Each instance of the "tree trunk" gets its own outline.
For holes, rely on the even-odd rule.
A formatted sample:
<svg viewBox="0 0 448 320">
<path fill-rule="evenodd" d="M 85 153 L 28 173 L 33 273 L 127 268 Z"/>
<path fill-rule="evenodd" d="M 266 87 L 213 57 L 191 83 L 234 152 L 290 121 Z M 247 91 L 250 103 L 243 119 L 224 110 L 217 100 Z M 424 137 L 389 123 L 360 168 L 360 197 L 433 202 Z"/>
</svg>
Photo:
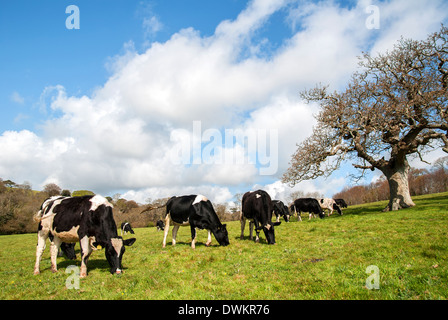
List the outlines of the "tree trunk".
<svg viewBox="0 0 448 320">
<path fill-rule="evenodd" d="M 410 207 L 415 206 L 415 204 L 412 200 L 410 195 L 408 178 L 408 174 L 410 167 L 407 161 L 405 159 L 402 164 L 397 164 L 395 161 L 395 164 L 384 169 L 383 172 L 388 180 L 390 193 L 390 197 L 388 205 L 384 208 L 384 212 L 388 211 L 392 211 Z"/>
</svg>

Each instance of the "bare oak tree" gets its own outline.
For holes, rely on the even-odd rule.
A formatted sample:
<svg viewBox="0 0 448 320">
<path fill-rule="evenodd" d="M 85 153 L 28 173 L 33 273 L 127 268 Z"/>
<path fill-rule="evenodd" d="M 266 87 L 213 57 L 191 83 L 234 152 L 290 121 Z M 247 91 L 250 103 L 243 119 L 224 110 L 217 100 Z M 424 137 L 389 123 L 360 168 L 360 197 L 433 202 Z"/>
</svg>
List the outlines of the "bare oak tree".
<svg viewBox="0 0 448 320">
<path fill-rule="evenodd" d="M 395 45 L 393 50 L 374 57 L 365 52 L 360 59 L 360 70 L 354 73 L 344 92 L 329 93 L 326 86 L 318 85 L 313 89 L 302 92 L 301 96 L 308 102 L 318 102 L 321 108 L 313 134 L 300 144 L 290 163 L 290 167 L 283 176 L 283 181 L 294 185 L 300 181 L 329 175 L 340 167 L 341 163 L 346 160 L 351 160 L 355 168 L 360 169 L 361 176 L 368 170 L 380 170 L 385 176 L 389 184 L 390 199 L 385 211 L 415 206 L 409 193 L 408 174 L 410 167 L 407 159 L 409 155 L 419 156 L 422 161 L 424 152 L 438 147 L 448 153 L 448 106 L 447 102 L 448 72 L 448 29 L 442 26 L 440 31 L 430 35 L 426 40 L 420 41 L 402 39 Z"/>
</svg>

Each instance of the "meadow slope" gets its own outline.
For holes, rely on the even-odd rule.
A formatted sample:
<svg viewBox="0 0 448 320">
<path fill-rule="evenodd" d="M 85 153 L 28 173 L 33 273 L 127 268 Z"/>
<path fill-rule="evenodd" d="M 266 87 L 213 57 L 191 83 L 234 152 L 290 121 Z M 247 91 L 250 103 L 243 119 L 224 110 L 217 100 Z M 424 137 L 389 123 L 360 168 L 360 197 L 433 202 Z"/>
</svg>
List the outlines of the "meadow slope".
<svg viewBox="0 0 448 320">
<path fill-rule="evenodd" d="M 335 214 L 322 220 L 316 219 L 310 221 L 303 215 L 304 221 L 299 223 L 295 217 L 291 223 L 283 223 L 275 229 L 277 245 L 267 245 L 262 234 L 262 242 L 257 244 L 248 239 L 248 226 L 246 226 L 245 239 L 240 241 L 240 222 L 228 222 L 230 246 L 220 248 L 214 238 L 211 247 L 204 247 L 207 231 L 198 231 L 199 241 L 195 250 L 190 249 L 190 232 L 188 227 L 179 228 L 176 247 L 171 247 L 171 230 L 165 250 L 161 246 L 163 232 L 157 232 L 155 228 L 135 228 L 137 242 L 126 250 L 123 260 L 125 272 L 122 276 L 112 276 L 102 250 L 93 253 L 89 262 L 89 276 L 81 280 L 79 289 L 67 290 L 66 281 L 71 274 L 65 273 L 67 267 L 74 264 L 80 266 L 79 245 L 76 246 L 77 261 L 58 258 L 59 273 L 50 273 L 49 242 L 42 260 L 40 276 L 32 276 L 35 257 L 36 234 L 0 236 L 0 299 L 286 299 L 448 299 L 448 192 L 431 195 L 413 197 L 417 207 L 396 212 L 381 213 L 386 201 L 346 208 L 343 217 Z M 377 266 L 379 271 L 379 290 L 366 289 L 366 268 L 371 265 Z"/>
</svg>

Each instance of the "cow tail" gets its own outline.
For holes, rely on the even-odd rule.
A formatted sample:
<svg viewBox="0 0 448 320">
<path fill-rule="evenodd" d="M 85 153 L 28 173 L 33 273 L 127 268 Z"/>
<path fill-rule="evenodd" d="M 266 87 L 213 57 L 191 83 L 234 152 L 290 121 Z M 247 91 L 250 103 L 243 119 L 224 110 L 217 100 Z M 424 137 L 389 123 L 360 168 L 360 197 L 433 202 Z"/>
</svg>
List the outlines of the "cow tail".
<svg viewBox="0 0 448 320">
<path fill-rule="evenodd" d="M 33 220 L 38 223 L 40 223 L 42 219 L 42 210 L 39 210 L 38 212 L 33 215 Z"/>
<path fill-rule="evenodd" d="M 38 223 L 40 223 L 42 221 L 44 213 L 47 211 L 49 204 L 49 203 L 44 202 L 44 203 L 41 207 L 38 212 L 33 215 L 33 220 Z"/>
</svg>

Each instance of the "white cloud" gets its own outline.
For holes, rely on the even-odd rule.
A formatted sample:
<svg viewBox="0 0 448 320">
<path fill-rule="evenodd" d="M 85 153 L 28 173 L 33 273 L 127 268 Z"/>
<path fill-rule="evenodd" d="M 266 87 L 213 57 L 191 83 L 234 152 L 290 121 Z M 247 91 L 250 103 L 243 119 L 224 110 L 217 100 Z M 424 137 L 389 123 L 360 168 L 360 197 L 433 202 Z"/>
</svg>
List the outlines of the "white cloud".
<svg viewBox="0 0 448 320">
<path fill-rule="evenodd" d="M 388 50 L 402 37 L 407 38 L 411 38 L 417 40 L 425 39 L 427 35 L 440 29 L 441 23 L 447 19 L 448 5 L 446 1 L 439 0 L 429 1 L 417 1 L 398 0 L 394 1 L 382 2 L 377 4 L 379 8 L 381 25 L 380 30 L 380 35 L 371 50 L 374 54 Z"/>
<path fill-rule="evenodd" d="M 152 187 L 136 191 L 134 190 L 127 191 L 126 193 L 122 194 L 122 197 L 126 199 L 133 199 L 139 203 L 146 203 L 146 199 L 151 198 L 152 200 L 170 197 L 175 195 L 177 196 L 195 194 L 202 194 L 208 197 L 209 200 L 213 203 L 224 203 L 229 201 L 232 199 L 233 195 L 227 187 L 223 187 L 206 185 L 201 185 L 197 186 L 177 186 L 157 188 Z"/>
<path fill-rule="evenodd" d="M 11 101 L 16 103 L 20 105 L 23 105 L 25 101 L 25 99 L 16 91 L 15 91 L 11 94 L 10 99 Z"/>
<path fill-rule="evenodd" d="M 223 132 L 226 128 L 246 132 L 272 129 L 278 131 L 278 171 L 264 187 L 283 198 L 291 191 L 278 181 L 298 143 L 310 134 L 314 123 L 313 113 L 317 112 L 316 105 L 305 105 L 299 98 L 298 92 L 321 82 L 337 89 L 344 85 L 356 66 L 357 58 L 365 48 L 387 48 L 399 38 L 395 30 L 408 30 L 406 35 L 419 37 L 438 28 L 434 20 L 447 16 L 440 9 L 445 3 L 426 2 L 427 13 L 421 16 L 418 31 L 412 19 L 422 7 L 400 1 L 392 1 L 381 5 L 381 30 L 365 29 L 365 4 L 362 0 L 352 9 L 341 9 L 332 1 L 319 3 L 265 0 L 250 1 L 247 8 L 234 20 L 223 21 L 212 36 L 202 37 L 198 31 L 191 28 L 180 30 L 164 43 L 151 43 L 143 53 L 137 53 L 132 42 L 125 43 L 122 54 L 109 59 L 107 65 L 111 75 L 107 82 L 90 96 L 69 97 L 62 85 L 45 87 L 41 96 L 40 106 L 45 112 L 49 108 L 57 114 L 42 125 L 39 135 L 30 131 L 4 132 L 0 137 L 0 150 L 9 150 L 0 155 L 0 177 L 32 181 L 33 185 L 41 185 L 46 181 L 58 181 L 63 188 L 88 189 L 109 195 L 121 190 L 127 190 L 123 196 L 142 202 L 148 197 L 155 198 L 199 192 L 220 203 L 232 199 L 231 190 L 250 187 L 260 182 L 259 164 L 234 162 L 221 164 L 213 160 L 225 154 L 238 155 L 247 161 L 252 155 L 238 144 L 215 148 L 216 153 L 203 155 L 200 164 L 186 164 L 173 160 L 173 152 L 180 150 L 195 150 L 190 144 L 193 138 L 193 121 L 201 120 L 202 132 L 211 129 Z M 294 32 L 270 57 L 259 57 L 260 43 L 255 43 L 253 36 L 279 8 L 289 9 L 288 20 Z M 304 192 L 318 191 L 329 196 L 343 186 L 344 179 L 335 179 L 325 181 L 304 182 L 293 189 L 302 188 Z M 143 21 L 149 32 L 160 31 L 161 23 L 155 15 L 146 15 Z M 398 14 L 400 8 L 404 11 L 403 15 Z"/>
<path fill-rule="evenodd" d="M 149 17 L 145 17 L 143 20 L 143 26 L 146 37 L 151 37 L 153 36 L 163 28 L 163 24 L 160 21 L 156 16 L 153 15 Z"/>
<path fill-rule="evenodd" d="M 142 19 L 143 39 L 143 47 L 148 47 L 158 32 L 163 31 L 164 26 L 160 19 L 154 11 L 154 3 L 150 2 L 143 2 L 143 1 L 139 3 L 138 8 L 135 15 Z"/>
</svg>

